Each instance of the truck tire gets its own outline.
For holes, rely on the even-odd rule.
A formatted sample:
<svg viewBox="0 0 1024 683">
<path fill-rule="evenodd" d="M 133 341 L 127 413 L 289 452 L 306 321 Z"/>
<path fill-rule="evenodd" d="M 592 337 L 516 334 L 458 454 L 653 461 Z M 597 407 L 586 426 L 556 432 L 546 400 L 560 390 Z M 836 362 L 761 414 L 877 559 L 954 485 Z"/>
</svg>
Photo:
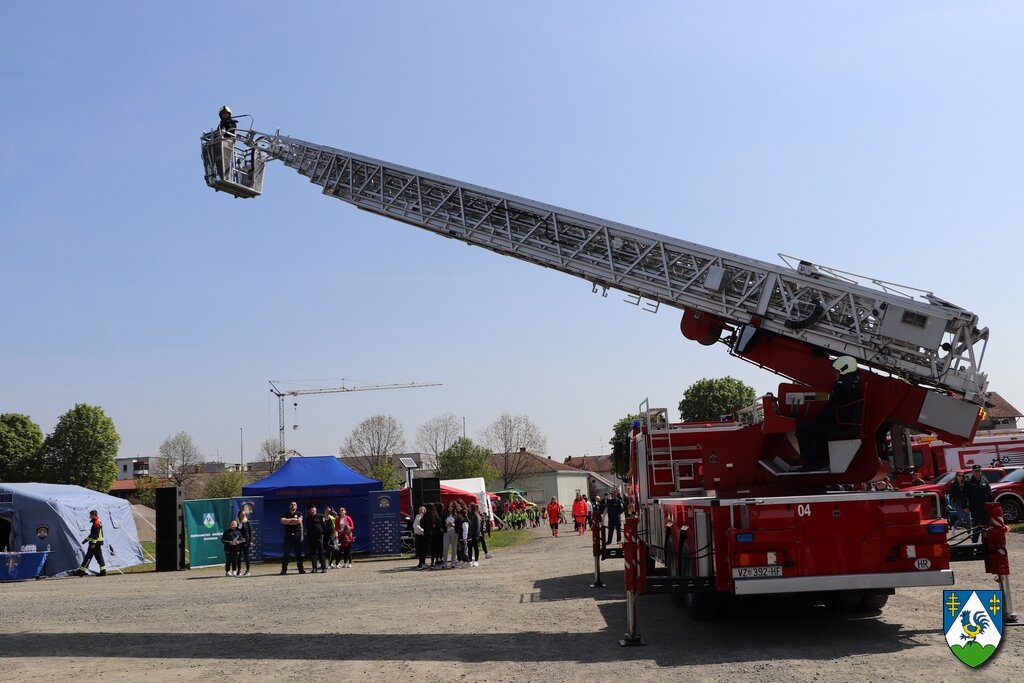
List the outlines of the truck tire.
<svg viewBox="0 0 1024 683">
<path fill-rule="evenodd" d="M 696 621 L 710 621 L 718 618 L 721 614 L 723 602 L 722 596 L 716 592 L 692 592 L 683 594 L 685 604 L 688 610 L 690 618 Z M 682 565 L 681 576 L 691 576 L 690 561 L 679 563 Z"/>
<path fill-rule="evenodd" d="M 854 611 L 860 608 L 863 602 L 864 594 L 858 591 L 835 591 L 825 596 L 823 600 L 824 604 L 828 610 L 839 613 L 845 613 Z"/>
<path fill-rule="evenodd" d="M 889 598 L 889 593 L 880 591 L 869 591 L 863 595 L 860 607 L 862 611 L 871 612 L 880 612 L 886 604 Z"/>
<path fill-rule="evenodd" d="M 679 559 L 679 555 L 674 548 L 674 543 L 670 535 L 665 546 L 667 572 L 671 576 L 680 576 L 681 566 Z M 671 594 L 672 603 L 679 608 L 685 607 L 685 594 L 676 592 Z"/>
<path fill-rule="evenodd" d="M 686 593 L 686 604 L 690 617 L 696 621 L 708 621 L 716 619 L 720 616 L 722 610 L 723 602 L 722 598 L 717 592 L 708 592 L 704 593 Z"/>
</svg>

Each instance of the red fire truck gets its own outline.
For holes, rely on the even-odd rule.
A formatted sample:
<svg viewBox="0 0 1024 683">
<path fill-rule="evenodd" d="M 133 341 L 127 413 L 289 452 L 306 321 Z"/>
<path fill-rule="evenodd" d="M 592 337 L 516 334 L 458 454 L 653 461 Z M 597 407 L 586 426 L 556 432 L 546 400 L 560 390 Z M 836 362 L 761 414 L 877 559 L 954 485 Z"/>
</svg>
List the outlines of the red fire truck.
<svg viewBox="0 0 1024 683">
<path fill-rule="evenodd" d="M 902 459 L 909 460 L 911 430 L 935 434 L 949 444 L 969 444 L 976 432 L 988 383 L 979 366 L 989 337 L 976 315 L 928 292 L 785 256 L 778 265 L 280 134 L 215 130 L 201 136 L 206 184 L 241 199 L 261 195 L 265 162 L 277 159 L 323 189 L 322 193 L 373 213 L 466 243 L 587 280 L 595 293 L 624 292 L 630 302 L 656 313 L 662 306 L 682 310 L 682 335 L 704 345 L 722 344 L 735 357 L 776 373 L 787 381 L 725 423 L 669 424 L 663 411 L 644 409 L 630 440 L 630 486 L 624 550 L 631 633 L 635 636 L 635 599 L 644 592 L 671 592 L 697 616 L 713 616 L 728 596 L 807 593 L 847 606 L 878 609 L 896 587 L 952 584 L 945 520 L 933 517 L 934 500 L 924 493 L 847 491 L 881 476 L 887 442 Z M 827 435 L 827 461 L 822 469 L 803 468 L 793 432 L 821 410 L 833 385 L 832 364 L 841 355 L 856 358 L 862 394 L 855 418 Z M 597 543 L 595 567 L 610 550 Z M 658 574 L 647 571 L 658 563 L 664 567 Z"/>
<path fill-rule="evenodd" d="M 999 430 L 995 431 L 978 432 L 973 440 L 966 444 L 949 443 L 935 436 L 915 436 L 911 443 L 911 463 L 899 463 L 890 460 L 893 484 L 900 488 L 911 485 L 915 476 L 929 483 L 944 474 L 971 467 L 976 464 L 986 467 L 1024 466 L 1024 432 L 1017 430 Z"/>
</svg>

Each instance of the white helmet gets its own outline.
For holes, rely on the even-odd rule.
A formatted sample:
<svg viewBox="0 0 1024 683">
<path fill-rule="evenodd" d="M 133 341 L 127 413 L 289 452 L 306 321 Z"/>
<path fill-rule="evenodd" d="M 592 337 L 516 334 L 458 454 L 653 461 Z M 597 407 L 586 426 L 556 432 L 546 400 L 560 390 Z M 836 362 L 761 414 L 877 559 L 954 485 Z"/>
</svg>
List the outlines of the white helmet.
<svg viewBox="0 0 1024 683">
<path fill-rule="evenodd" d="M 227 105 L 223 105 L 219 113 L 225 113 L 225 112 L 230 116 L 232 113 L 229 106 Z"/>
<path fill-rule="evenodd" d="M 840 375 L 844 375 L 856 372 L 857 368 L 857 363 L 856 359 L 850 356 L 840 356 L 833 362 L 832 366 Z"/>
</svg>

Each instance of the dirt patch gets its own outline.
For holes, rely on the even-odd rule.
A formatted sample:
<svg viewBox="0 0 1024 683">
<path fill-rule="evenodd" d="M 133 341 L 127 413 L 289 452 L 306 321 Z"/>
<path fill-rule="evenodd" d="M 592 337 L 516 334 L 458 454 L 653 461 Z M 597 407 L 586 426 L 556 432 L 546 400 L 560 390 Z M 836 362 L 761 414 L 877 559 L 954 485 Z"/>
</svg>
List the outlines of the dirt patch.
<svg viewBox="0 0 1024 683">
<path fill-rule="evenodd" d="M 723 620 L 694 623 L 664 595 L 640 598 L 639 626 L 647 647 L 622 649 L 616 643 L 626 629 L 621 561 L 604 562 L 606 589 L 590 589 L 593 565 L 588 539 L 570 535 L 554 540 L 538 529 L 528 544 L 500 551 L 476 568 L 418 572 L 410 561 L 365 561 L 323 574 L 279 576 L 275 564 L 257 566 L 253 577 L 227 578 L 217 569 L 0 584 L 0 664 L 7 679 L 205 680 L 210 678 L 336 680 L 352 676 L 374 681 L 569 681 L 573 683 L 633 680 L 815 682 L 1015 680 L 1024 664 L 1024 629 L 1008 627 L 998 654 L 978 672 L 967 668 L 950 654 L 942 634 L 941 588 L 904 589 L 892 597 L 880 617 L 845 617 L 780 601 L 767 601 L 731 607 Z M 958 588 L 990 588 L 994 585 L 979 561 L 955 565 Z M 1024 555 L 1024 537 L 1010 537 L 1011 561 L 1018 568 Z"/>
</svg>

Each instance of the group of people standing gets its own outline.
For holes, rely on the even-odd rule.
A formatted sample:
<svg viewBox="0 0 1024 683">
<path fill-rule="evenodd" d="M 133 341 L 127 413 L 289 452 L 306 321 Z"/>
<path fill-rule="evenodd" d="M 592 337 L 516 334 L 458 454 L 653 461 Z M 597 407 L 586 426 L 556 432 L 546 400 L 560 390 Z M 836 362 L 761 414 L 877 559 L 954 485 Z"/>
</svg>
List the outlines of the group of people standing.
<svg viewBox="0 0 1024 683">
<path fill-rule="evenodd" d="M 312 573 L 326 573 L 327 569 L 352 568 L 352 549 L 354 542 L 354 522 L 342 506 L 335 512 L 329 505 L 321 514 L 315 505 L 309 505 L 305 515 L 299 512 L 297 502 L 290 502 L 288 511 L 280 520 L 284 530 L 284 543 L 280 575 L 286 574 L 290 555 L 294 555 L 299 575 L 306 573 L 303 564 L 303 540 L 305 540 L 306 554 L 310 560 Z"/>
<path fill-rule="evenodd" d="M 974 465 L 969 477 L 963 472 L 957 472 L 949 490 L 949 507 L 951 514 L 951 529 L 961 525 L 965 529 L 970 529 L 972 534 L 972 543 L 977 543 L 983 526 L 987 524 L 989 520 L 985 504 L 994 500 L 990 484 L 984 476 L 980 465 Z"/>
<path fill-rule="evenodd" d="M 605 545 L 611 545 L 613 533 L 617 533 L 617 542 L 622 542 L 622 516 L 624 508 L 620 494 L 616 491 L 608 492 L 605 497 L 595 496 L 593 500 L 580 493 L 576 494 L 571 510 L 575 530 L 580 536 L 586 531 L 588 524 L 593 524 L 593 515 L 595 511 L 606 518 L 605 525 L 606 534 Z M 547 518 L 553 537 L 559 537 L 559 525 L 565 522 L 564 506 L 559 503 L 556 497 L 552 497 L 549 502 L 542 510 L 542 514 Z"/>
<path fill-rule="evenodd" d="M 253 535 L 252 528 L 245 511 L 240 511 L 236 519 L 231 521 L 229 528 L 222 535 L 222 541 L 225 552 L 225 576 L 250 576 L 250 551 Z M 245 561 L 245 573 L 241 574 L 241 561 L 243 557 Z"/>
<path fill-rule="evenodd" d="M 481 548 L 486 559 L 492 557 L 487 547 L 486 538 L 491 532 L 491 521 L 489 516 L 481 511 L 478 503 L 471 503 L 467 506 L 461 499 L 451 499 L 446 510 L 440 502 L 420 506 L 413 520 L 413 531 L 417 561 L 416 570 L 439 569 L 449 569 L 461 567 L 478 567 Z M 429 555 L 430 563 L 426 563 Z"/>
</svg>

